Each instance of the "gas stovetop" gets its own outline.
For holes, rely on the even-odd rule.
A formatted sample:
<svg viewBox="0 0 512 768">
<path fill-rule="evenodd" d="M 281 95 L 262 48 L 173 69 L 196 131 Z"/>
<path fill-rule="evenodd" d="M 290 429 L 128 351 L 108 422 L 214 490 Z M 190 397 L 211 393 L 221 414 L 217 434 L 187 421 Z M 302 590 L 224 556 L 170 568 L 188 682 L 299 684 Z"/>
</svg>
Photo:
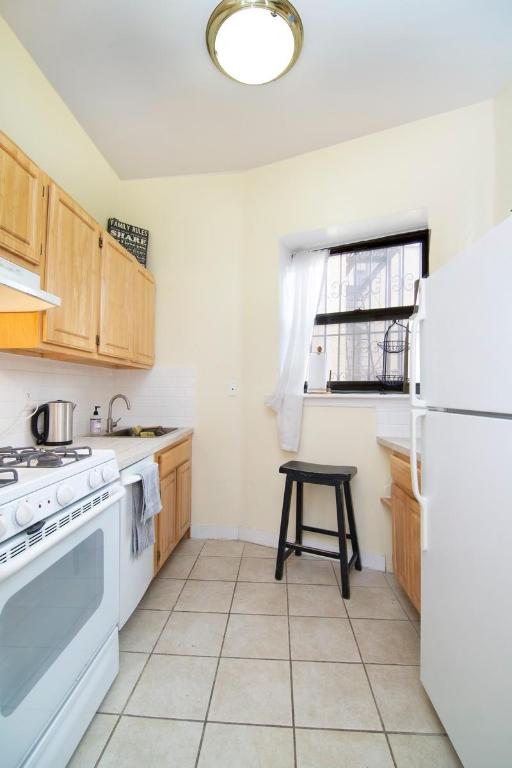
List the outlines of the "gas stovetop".
<svg viewBox="0 0 512 768">
<path fill-rule="evenodd" d="M 92 449 L 87 446 L 66 446 L 49 448 L 0 446 L 0 541 L 8 538 L 26 527 L 83 498 L 120 478 L 114 451 L 109 449 Z"/>
<path fill-rule="evenodd" d="M 17 466 L 29 468 L 50 468 L 59 467 L 64 465 L 82 460 L 92 455 L 92 449 L 87 446 L 79 446 L 71 448 L 67 447 L 55 447 L 47 449 L 30 446 L 31 447 L 19 447 L 5 446 L 0 448 L 0 468 L 12 468 Z"/>
<path fill-rule="evenodd" d="M 16 468 L 49 469 L 59 467 L 82 460 L 92 455 L 92 449 L 87 446 L 78 446 L 73 448 L 65 447 L 55 447 L 51 449 L 36 448 L 32 446 L 22 447 L 2 446 L 0 450 L 0 488 L 19 482 L 19 474 Z"/>
</svg>

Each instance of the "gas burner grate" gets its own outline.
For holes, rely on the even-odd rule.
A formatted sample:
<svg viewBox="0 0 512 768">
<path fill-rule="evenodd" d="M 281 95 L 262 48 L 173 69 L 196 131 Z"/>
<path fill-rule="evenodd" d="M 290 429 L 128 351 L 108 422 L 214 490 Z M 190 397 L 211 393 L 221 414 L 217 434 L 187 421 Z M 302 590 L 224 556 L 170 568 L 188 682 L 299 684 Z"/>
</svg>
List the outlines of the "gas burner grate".
<svg viewBox="0 0 512 768">
<path fill-rule="evenodd" d="M 27 447 L 14 448 L 10 446 L 0 447 L 0 467 L 10 468 L 15 466 L 27 468 L 54 468 L 79 461 L 92 455 L 92 449 L 87 446 L 78 446 L 74 448 L 62 447 L 57 447 L 50 449 Z"/>
<path fill-rule="evenodd" d="M 0 467 L 8 468 L 18 466 L 23 462 L 25 455 L 34 451 L 34 447 L 15 448 L 11 446 L 0 447 Z"/>
<path fill-rule="evenodd" d="M 18 480 L 18 474 L 15 469 L 1 468 L 0 471 L 0 487 L 4 487 L 16 483 Z M 3 475 L 11 475 L 5 477 Z"/>
<path fill-rule="evenodd" d="M 60 448 L 57 447 L 52 449 L 52 453 L 54 453 L 63 458 L 71 459 L 75 461 L 78 461 L 84 458 L 86 458 L 92 455 L 92 449 L 88 446 L 78 446 L 74 448 L 68 448 L 64 447 Z"/>
<path fill-rule="evenodd" d="M 38 451 L 26 456 L 26 467 L 45 468 L 52 468 L 62 466 L 63 462 L 60 456 L 50 451 Z"/>
</svg>

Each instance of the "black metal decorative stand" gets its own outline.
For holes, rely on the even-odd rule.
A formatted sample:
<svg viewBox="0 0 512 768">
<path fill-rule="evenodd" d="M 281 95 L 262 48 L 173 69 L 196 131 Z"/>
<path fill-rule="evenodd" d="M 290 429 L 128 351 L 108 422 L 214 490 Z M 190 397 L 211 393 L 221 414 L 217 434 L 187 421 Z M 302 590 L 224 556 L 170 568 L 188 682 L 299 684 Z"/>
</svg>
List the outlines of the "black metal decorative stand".
<svg viewBox="0 0 512 768">
<path fill-rule="evenodd" d="M 407 325 L 395 319 L 389 326 L 386 331 L 382 342 L 378 342 L 378 347 L 383 350 L 383 365 L 382 374 L 376 376 L 384 388 L 400 389 L 403 384 L 404 378 L 403 373 L 388 373 L 388 355 L 401 354 L 406 349 L 407 341 Z M 404 331 L 404 336 L 403 340 L 390 338 L 390 333 L 394 329 L 396 330 L 401 327 Z"/>
</svg>

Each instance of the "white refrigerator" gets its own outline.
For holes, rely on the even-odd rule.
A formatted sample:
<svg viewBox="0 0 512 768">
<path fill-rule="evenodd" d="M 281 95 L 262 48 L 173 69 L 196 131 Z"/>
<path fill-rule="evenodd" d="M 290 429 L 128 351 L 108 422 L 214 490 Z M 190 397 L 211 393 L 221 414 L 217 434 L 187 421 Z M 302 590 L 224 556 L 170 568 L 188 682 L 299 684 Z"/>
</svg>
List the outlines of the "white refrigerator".
<svg viewBox="0 0 512 768">
<path fill-rule="evenodd" d="M 422 561 L 421 680 L 465 768 L 510 768 L 512 764 L 512 216 L 420 284 L 418 309 L 411 323 L 411 468 L 417 463 L 417 433 L 421 432 L 421 490 L 412 469 L 413 487 L 421 508 Z M 421 373 L 420 394 L 415 393 L 419 369 Z"/>
</svg>

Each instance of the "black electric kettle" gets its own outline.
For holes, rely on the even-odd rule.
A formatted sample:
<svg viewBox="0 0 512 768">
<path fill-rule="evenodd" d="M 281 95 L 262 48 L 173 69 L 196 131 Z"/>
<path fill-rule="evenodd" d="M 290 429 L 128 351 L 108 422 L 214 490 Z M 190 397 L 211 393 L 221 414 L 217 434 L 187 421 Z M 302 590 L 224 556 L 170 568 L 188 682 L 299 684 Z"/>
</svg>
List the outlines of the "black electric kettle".
<svg viewBox="0 0 512 768">
<path fill-rule="evenodd" d="M 31 421 L 31 430 L 37 445 L 46 445 L 51 446 L 68 445 L 73 442 L 73 414 L 76 404 L 69 401 L 57 400 L 42 404 L 33 415 Z M 42 420 L 42 431 L 40 430 L 39 424 Z"/>
</svg>

